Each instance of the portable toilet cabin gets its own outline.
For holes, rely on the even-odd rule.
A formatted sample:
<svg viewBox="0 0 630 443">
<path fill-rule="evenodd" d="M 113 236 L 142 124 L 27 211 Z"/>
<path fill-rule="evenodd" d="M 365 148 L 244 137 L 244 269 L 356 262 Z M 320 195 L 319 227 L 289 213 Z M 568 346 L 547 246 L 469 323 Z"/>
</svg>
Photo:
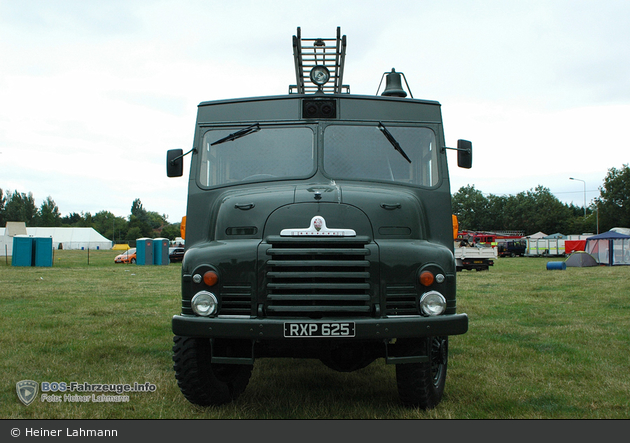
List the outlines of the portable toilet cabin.
<svg viewBox="0 0 630 443">
<path fill-rule="evenodd" d="M 51 267 L 53 263 L 53 241 L 52 237 L 33 237 L 33 266 L 42 267 Z"/>
<path fill-rule="evenodd" d="M 17 235 L 13 237 L 12 266 L 24 266 L 28 267 L 32 266 L 33 260 L 33 238 L 28 236 L 22 235 Z"/>
<path fill-rule="evenodd" d="M 158 238 L 153 240 L 153 263 L 156 265 L 167 265 L 170 263 L 169 256 L 169 238 Z"/>
<path fill-rule="evenodd" d="M 153 265 L 153 239 L 149 238 L 141 238 L 136 240 L 136 265 Z"/>
</svg>

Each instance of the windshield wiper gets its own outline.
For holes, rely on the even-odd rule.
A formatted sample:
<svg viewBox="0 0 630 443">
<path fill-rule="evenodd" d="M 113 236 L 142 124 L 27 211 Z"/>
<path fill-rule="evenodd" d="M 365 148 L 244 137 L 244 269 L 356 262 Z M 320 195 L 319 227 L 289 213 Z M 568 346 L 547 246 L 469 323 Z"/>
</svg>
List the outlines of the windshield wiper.
<svg viewBox="0 0 630 443">
<path fill-rule="evenodd" d="M 233 141 L 237 139 L 259 131 L 261 130 L 259 123 L 257 123 L 250 126 L 233 133 L 212 143 L 211 146 L 223 143 L 229 141 Z"/>
<path fill-rule="evenodd" d="M 411 164 L 411 160 L 406 154 L 399 144 L 395 139 L 391 133 L 387 130 L 381 122 L 379 122 L 378 127 L 387 139 L 392 145 L 395 149 L 397 151 Z"/>
</svg>

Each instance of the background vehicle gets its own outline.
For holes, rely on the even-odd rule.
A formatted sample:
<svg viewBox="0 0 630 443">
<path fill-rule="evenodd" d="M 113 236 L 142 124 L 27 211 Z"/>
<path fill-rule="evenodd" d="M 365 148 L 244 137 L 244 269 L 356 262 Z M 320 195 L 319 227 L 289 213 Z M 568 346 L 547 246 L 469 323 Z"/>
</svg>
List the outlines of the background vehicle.
<svg viewBox="0 0 630 443">
<path fill-rule="evenodd" d="M 384 73 L 387 85 L 380 96 L 351 95 L 343 80 L 346 40 L 337 28 L 337 38 L 302 39 L 299 28 L 293 39 L 296 85 L 290 85 L 288 95 L 202 102 L 199 107 L 192 151 L 186 221 L 186 252 L 182 266 L 182 310 L 172 318 L 174 371 L 181 391 L 190 402 L 206 406 L 230 402 L 246 389 L 255 359 L 279 357 L 315 358 L 337 371 L 354 371 L 379 358 L 396 365 L 398 392 L 403 405 L 431 409 L 441 401 L 445 387 L 449 336 L 467 333 L 468 317 L 456 311 L 456 277 L 451 220 L 451 199 L 446 150 L 458 149 L 458 166 L 471 168 L 472 144 L 460 139 L 456 148 L 445 147 L 439 102 L 409 98 L 402 85 L 402 75 L 394 70 Z M 167 152 L 167 176 L 183 175 L 183 149 Z"/>
<path fill-rule="evenodd" d="M 136 248 L 131 248 L 118 255 L 114 258 L 115 263 L 130 263 L 135 264 L 136 262 Z"/>
<path fill-rule="evenodd" d="M 185 250 L 183 247 L 169 247 L 169 258 L 170 262 L 181 262 L 183 258 Z"/>
<path fill-rule="evenodd" d="M 456 262 L 456 267 L 457 271 L 466 270 L 477 270 L 475 271 L 489 270 L 489 267 L 494 265 L 494 261 L 498 256 L 498 251 L 495 246 L 495 237 L 492 235 L 485 235 L 481 236 L 463 231 L 465 232 L 459 232 L 457 237 L 454 242 L 454 255 Z"/>
<path fill-rule="evenodd" d="M 507 256 L 512 257 L 525 255 L 527 248 L 527 239 L 520 239 L 518 240 L 498 240 L 498 254 L 500 257 Z"/>
</svg>

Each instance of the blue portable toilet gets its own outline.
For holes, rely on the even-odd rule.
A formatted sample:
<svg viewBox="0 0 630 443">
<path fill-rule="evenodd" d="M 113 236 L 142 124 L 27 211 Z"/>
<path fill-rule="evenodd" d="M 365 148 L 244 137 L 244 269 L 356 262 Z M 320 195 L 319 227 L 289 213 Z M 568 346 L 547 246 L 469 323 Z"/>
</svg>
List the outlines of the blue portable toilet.
<svg viewBox="0 0 630 443">
<path fill-rule="evenodd" d="M 136 265 L 153 265 L 153 239 L 149 238 L 141 238 L 136 240 Z"/>
<path fill-rule="evenodd" d="M 32 266 L 33 260 L 33 238 L 26 236 L 14 236 L 13 239 L 12 266 Z"/>
<path fill-rule="evenodd" d="M 167 265 L 170 263 L 169 256 L 169 242 L 168 238 L 158 238 L 153 240 L 153 263 L 156 265 Z"/>
<path fill-rule="evenodd" d="M 46 267 L 51 267 L 53 263 L 52 241 L 52 237 L 34 237 L 33 240 L 33 255 L 34 253 L 33 262 L 33 266 Z"/>
</svg>

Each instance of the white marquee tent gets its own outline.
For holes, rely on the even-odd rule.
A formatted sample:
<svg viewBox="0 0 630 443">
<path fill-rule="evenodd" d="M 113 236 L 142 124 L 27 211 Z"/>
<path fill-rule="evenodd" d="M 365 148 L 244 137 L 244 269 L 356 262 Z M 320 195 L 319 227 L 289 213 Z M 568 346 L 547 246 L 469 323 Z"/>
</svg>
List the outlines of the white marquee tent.
<svg viewBox="0 0 630 443">
<path fill-rule="evenodd" d="M 26 235 L 33 237 L 52 237 L 54 249 L 112 249 L 112 241 L 104 237 L 92 228 L 86 227 L 73 227 L 63 228 L 59 227 L 55 228 L 51 227 L 26 227 Z M 6 232 L 8 228 L 0 228 L 0 256 L 8 255 L 12 256 L 13 235 L 24 234 L 23 232 Z"/>
</svg>

